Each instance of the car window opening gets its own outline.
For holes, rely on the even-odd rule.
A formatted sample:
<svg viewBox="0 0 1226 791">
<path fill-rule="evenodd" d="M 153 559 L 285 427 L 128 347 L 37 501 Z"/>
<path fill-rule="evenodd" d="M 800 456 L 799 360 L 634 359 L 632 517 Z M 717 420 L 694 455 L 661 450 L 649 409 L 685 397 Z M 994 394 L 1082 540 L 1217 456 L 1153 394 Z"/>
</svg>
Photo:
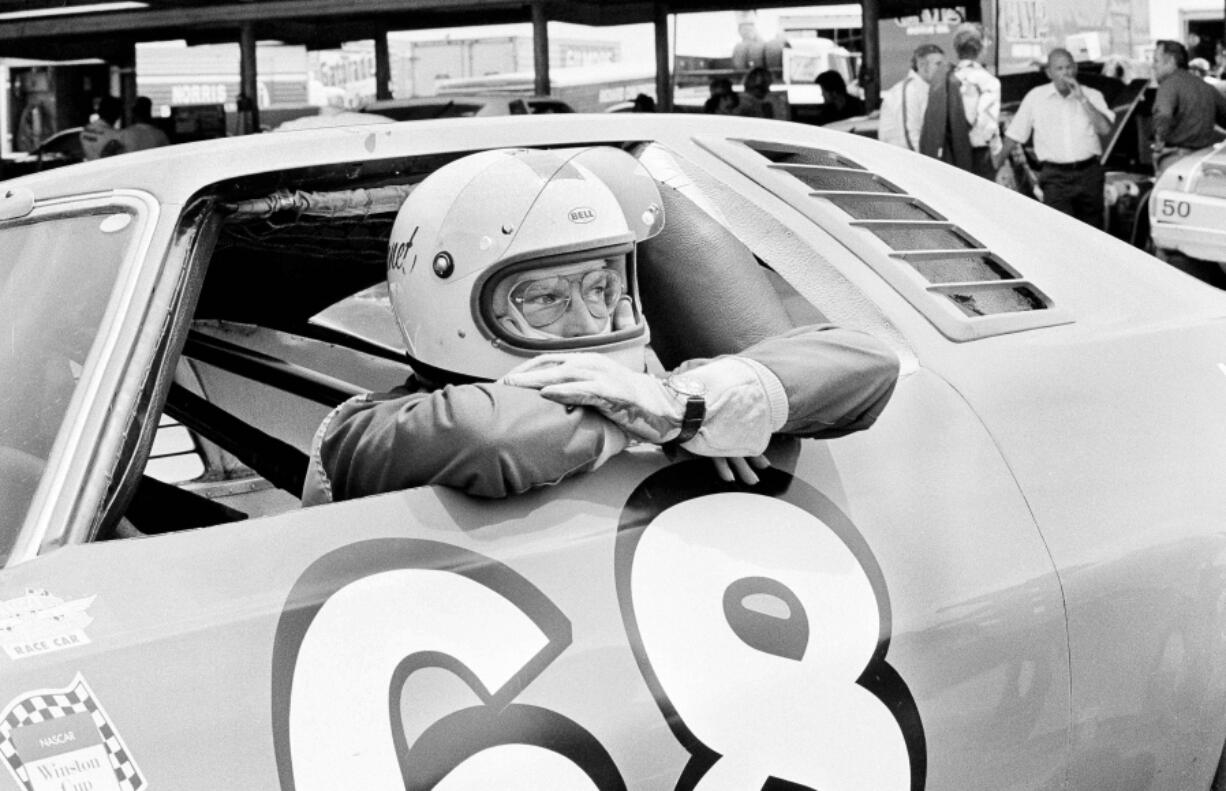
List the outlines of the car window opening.
<svg viewBox="0 0 1226 791">
<path fill-rule="evenodd" d="M 386 280 L 387 243 L 397 210 L 425 173 L 453 158 L 448 155 L 354 181 L 352 172 L 312 173 L 298 190 L 284 173 L 262 191 L 245 184 L 215 203 L 222 218 L 178 369 L 163 411 L 167 421 L 160 432 L 188 433 L 194 448 L 151 456 L 122 524 L 109 530 L 108 537 L 129 537 L 234 521 L 298 508 L 312 437 L 329 410 L 353 395 L 395 387 L 410 373 L 389 301 Z M 706 311 L 713 326 L 700 329 L 665 319 L 692 296 L 693 284 L 676 261 L 715 249 L 725 251 L 732 271 L 758 273 L 741 284 L 760 323 L 769 315 L 767 335 L 788 326 L 825 322 L 827 318 L 722 225 L 687 198 L 667 207 L 675 230 L 685 229 L 721 243 L 695 248 L 680 234 L 658 252 L 653 271 L 650 252 L 641 251 L 640 284 L 655 284 L 643 290 L 644 310 L 653 316 L 652 366 L 661 370 L 675 360 L 716 353 L 735 333 L 719 311 Z M 162 472 L 168 464 L 198 464 L 194 477 Z M 712 284 L 714 300 L 724 298 L 727 284 Z M 168 438 L 154 438 L 158 447 L 181 447 Z M 709 349 L 694 346 L 700 341 L 715 344 Z"/>
</svg>

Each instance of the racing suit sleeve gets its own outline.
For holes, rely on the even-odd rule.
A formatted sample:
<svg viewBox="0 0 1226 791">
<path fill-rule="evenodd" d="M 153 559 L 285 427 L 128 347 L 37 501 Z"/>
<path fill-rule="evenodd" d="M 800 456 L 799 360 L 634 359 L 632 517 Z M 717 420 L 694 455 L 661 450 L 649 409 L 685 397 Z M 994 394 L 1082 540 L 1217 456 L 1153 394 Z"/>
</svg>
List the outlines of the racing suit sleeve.
<svg viewBox="0 0 1226 791">
<path fill-rule="evenodd" d="M 734 355 L 765 366 L 781 382 L 787 401 L 786 419 L 776 433 L 815 438 L 834 438 L 870 427 L 881 413 L 893 392 L 899 374 L 899 359 L 886 345 L 867 334 L 833 325 L 825 324 L 800 328 L 759 342 Z"/>
<path fill-rule="evenodd" d="M 329 500 L 340 500 L 431 484 L 441 484 L 479 497 L 499 498 L 557 482 L 569 476 L 594 469 L 625 447 L 625 435 L 595 411 L 549 402 L 536 391 L 490 383 L 454 386 L 390 398 L 362 396 L 343 405 L 321 427 L 315 463 L 321 464 Z"/>
</svg>

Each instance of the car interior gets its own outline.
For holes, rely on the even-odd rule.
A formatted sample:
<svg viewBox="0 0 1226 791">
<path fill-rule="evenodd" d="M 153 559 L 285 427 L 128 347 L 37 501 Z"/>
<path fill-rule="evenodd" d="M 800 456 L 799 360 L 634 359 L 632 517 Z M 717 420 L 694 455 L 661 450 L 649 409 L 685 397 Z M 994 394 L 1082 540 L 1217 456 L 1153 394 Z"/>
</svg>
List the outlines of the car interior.
<svg viewBox="0 0 1226 791">
<path fill-rule="evenodd" d="M 387 242 L 397 210 L 415 183 L 457 155 L 370 162 L 254 177 L 217 185 L 183 221 L 195 226 L 196 303 L 189 320 L 168 337 L 164 368 L 174 375 L 148 384 L 145 396 L 162 414 L 141 424 L 130 472 L 114 476 L 106 511 L 98 525 L 97 538 L 127 538 L 242 520 L 299 508 L 313 433 L 330 410 L 350 396 L 399 386 L 411 373 L 391 310 L 384 279 Z M 652 349 L 666 370 L 687 359 L 728 353 L 792 327 L 824 320 L 823 316 L 708 213 L 679 191 L 662 189 L 667 221 L 663 233 L 639 247 L 638 279 L 652 334 Z M 711 277 L 696 285 L 694 275 L 697 255 Z"/>
</svg>

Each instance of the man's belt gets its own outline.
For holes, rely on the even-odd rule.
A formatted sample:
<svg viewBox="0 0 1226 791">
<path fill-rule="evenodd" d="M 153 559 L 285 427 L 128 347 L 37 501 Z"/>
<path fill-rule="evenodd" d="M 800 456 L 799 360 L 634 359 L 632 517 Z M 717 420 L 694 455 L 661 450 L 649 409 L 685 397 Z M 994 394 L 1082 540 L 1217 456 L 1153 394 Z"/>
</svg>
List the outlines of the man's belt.
<svg viewBox="0 0 1226 791">
<path fill-rule="evenodd" d="M 1097 163 L 1099 157 L 1095 156 L 1086 159 L 1074 162 L 1066 163 L 1047 161 L 1043 162 L 1043 167 L 1061 171 L 1076 171 L 1085 169 Z"/>
</svg>

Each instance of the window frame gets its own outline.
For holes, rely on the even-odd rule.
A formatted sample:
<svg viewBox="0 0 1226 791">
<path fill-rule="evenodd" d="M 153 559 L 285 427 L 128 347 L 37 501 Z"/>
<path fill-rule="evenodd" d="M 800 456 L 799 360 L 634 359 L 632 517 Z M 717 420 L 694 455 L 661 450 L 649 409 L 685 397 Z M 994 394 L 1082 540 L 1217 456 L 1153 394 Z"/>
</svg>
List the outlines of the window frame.
<svg viewBox="0 0 1226 791">
<path fill-rule="evenodd" d="M 140 329 L 134 326 L 153 292 L 145 262 L 153 243 L 162 211 L 158 201 L 147 192 L 126 189 L 39 201 L 31 212 L 14 225 L 85 214 L 118 207 L 133 213 L 136 225 L 128 255 L 120 265 L 97 333 L 46 463 L 46 467 L 4 564 L 5 568 L 32 559 L 51 547 L 73 542 L 73 536 L 87 530 L 96 509 L 89 504 L 102 502 L 104 486 L 94 474 L 94 465 L 104 443 L 100 441 L 121 411 L 115 401 L 135 351 L 125 338 Z"/>
</svg>

